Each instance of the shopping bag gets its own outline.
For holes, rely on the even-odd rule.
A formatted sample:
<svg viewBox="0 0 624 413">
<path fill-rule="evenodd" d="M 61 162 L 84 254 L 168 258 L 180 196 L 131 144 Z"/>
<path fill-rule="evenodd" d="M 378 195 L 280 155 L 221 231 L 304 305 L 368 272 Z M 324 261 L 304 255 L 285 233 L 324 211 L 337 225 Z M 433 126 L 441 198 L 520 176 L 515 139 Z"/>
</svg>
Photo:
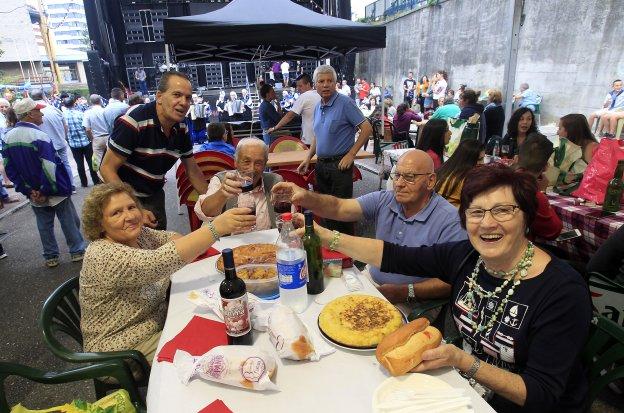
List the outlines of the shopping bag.
<svg viewBox="0 0 624 413">
<path fill-rule="evenodd" d="M 463 119 L 453 118 L 447 118 L 448 125 L 451 135 L 449 142 L 446 146 L 445 156 L 449 157 L 453 154 L 460 142 L 461 141 L 463 132 L 467 125 L 467 121 Z"/>
<path fill-rule="evenodd" d="M 581 183 L 578 189 L 572 193 L 573 196 L 585 199 L 599 204 L 603 203 L 608 183 L 613 177 L 618 161 L 624 158 L 624 149 L 622 148 L 624 141 L 608 139 L 602 139 L 583 175 Z"/>
</svg>

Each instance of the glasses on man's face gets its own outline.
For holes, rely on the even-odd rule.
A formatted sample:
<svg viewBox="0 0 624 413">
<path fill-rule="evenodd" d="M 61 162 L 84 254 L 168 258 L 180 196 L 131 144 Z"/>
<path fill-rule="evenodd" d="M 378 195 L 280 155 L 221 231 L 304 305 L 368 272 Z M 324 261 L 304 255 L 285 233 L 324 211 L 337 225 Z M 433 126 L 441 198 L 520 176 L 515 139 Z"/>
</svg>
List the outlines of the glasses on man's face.
<svg viewBox="0 0 624 413">
<path fill-rule="evenodd" d="M 514 217 L 516 209 L 519 209 L 519 206 L 515 205 L 499 205 L 489 209 L 475 208 L 467 208 L 465 211 L 466 218 L 468 222 L 475 223 L 480 223 L 484 218 L 486 213 L 489 211 L 491 215 L 496 221 L 501 222 L 505 222 L 510 220 Z"/>
<path fill-rule="evenodd" d="M 430 173 L 406 173 L 392 172 L 394 173 L 390 173 L 390 178 L 395 181 L 397 181 L 401 178 L 403 178 L 405 182 L 412 184 L 417 180 L 419 176 L 430 175 L 432 174 Z"/>
</svg>

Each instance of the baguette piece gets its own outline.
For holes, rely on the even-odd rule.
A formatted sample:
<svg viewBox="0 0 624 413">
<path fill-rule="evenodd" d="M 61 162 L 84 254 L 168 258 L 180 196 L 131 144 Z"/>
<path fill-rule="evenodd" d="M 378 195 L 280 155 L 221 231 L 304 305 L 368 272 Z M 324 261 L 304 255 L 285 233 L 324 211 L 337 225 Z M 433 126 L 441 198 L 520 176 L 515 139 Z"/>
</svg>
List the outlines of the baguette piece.
<svg viewBox="0 0 624 413">
<path fill-rule="evenodd" d="M 440 331 L 436 328 L 430 325 L 429 321 L 425 318 L 418 318 L 400 328 L 387 336 L 381 341 L 376 350 L 376 359 L 394 376 L 399 376 L 408 372 L 422 362 L 422 353 L 427 350 L 435 348 L 440 345 L 442 338 Z"/>
</svg>

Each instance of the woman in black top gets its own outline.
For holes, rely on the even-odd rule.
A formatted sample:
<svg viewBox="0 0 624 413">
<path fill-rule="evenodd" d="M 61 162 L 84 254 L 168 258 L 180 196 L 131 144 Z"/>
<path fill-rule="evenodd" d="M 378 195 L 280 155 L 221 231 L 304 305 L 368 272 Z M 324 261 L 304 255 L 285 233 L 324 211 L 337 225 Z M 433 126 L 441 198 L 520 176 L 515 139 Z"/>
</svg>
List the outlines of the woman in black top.
<svg viewBox="0 0 624 413">
<path fill-rule="evenodd" d="M 501 153 L 501 157 L 512 158 L 518 154 L 518 149 L 519 147 L 530 133 L 538 131 L 533 112 L 527 106 L 516 110 L 511 116 L 507 128 L 507 134 L 502 138 Z M 488 144 L 488 148 L 492 145 Z"/>
<path fill-rule="evenodd" d="M 341 235 L 319 227 L 317 231 L 323 243 L 355 259 L 379 267 L 384 271 L 424 277 L 436 276 L 452 285 L 452 314 L 464 342 L 463 349 L 447 343 L 423 353 L 423 361 L 415 370 L 420 372 L 450 366 L 465 373 L 470 372 L 475 380 L 494 393 L 489 403 L 499 412 L 584 412 L 588 385 L 579 354 L 588 337 L 591 315 L 591 301 L 586 283 L 569 265 L 530 243 L 526 236 L 537 210 L 535 178 L 498 164 L 474 169 L 467 175 L 461 194 L 460 219 L 468 234 L 469 240 L 421 247 L 406 247 L 378 240 Z"/>
<path fill-rule="evenodd" d="M 502 92 L 498 89 L 491 89 L 487 91 L 488 99 L 488 104 L 485 108 L 483 116 L 484 116 L 486 122 L 485 141 L 483 142 L 488 142 L 492 136 L 502 137 L 505 117 L 504 109 L 502 106 Z"/>
</svg>

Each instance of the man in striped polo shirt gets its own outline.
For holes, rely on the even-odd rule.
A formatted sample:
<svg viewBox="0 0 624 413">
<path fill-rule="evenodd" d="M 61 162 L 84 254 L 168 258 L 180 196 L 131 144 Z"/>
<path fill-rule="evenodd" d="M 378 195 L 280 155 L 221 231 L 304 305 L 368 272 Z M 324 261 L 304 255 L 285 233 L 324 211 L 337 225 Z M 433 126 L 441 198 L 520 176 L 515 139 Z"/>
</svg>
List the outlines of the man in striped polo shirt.
<svg viewBox="0 0 624 413">
<path fill-rule="evenodd" d="M 179 72 L 171 71 L 163 74 L 159 83 L 155 101 L 147 104 L 134 106 L 116 120 L 108 145 L 108 149 L 101 164 L 100 173 L 105 182 L 124 181 L 133 187 L 145 210 L 144 218 L 147 225 L 159 229 L 166 229 L 165 197 L 163 188 L 165 175 L 180 157 L 195 191 L 201 194 L 206 192 L 207 184 L 193 156 L 192 144 L 184 120 L 191 104 L 192 94 L 191 84 L 187 76 Z"/>
</svg>

